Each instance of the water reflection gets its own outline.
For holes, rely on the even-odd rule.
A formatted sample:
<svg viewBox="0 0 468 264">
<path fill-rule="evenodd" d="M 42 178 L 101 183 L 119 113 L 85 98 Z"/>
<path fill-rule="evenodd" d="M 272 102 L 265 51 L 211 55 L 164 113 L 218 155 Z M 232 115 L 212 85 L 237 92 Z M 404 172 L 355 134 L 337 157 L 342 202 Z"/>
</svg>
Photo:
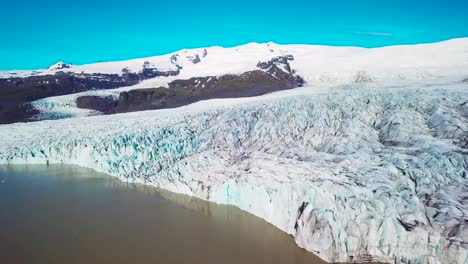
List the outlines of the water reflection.
<svg viewBox="0 0 468 264">
<path fill-rule="evenodd" d="M 3 263 L 207 263 L 324 263 L 312 254 L 296 246 L 292 237 L 260 219 L 231 206 L 213 204 L 193 197 L 172 193 L 149 186 L 124 183 L 111 177 L 81 167 L 57 165 L 44 166 L 42 165 L 30 166 L 0 166 L 0 258 Z"/>
</svg>

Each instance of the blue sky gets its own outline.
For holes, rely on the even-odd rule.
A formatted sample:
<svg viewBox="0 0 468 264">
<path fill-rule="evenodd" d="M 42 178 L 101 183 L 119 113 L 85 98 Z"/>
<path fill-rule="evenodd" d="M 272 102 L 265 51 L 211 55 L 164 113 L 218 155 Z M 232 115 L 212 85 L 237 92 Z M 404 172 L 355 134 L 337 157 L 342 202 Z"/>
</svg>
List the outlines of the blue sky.
<svg viewBox="0 0 468 264">
<path fill-rule="evenodd" d="M 70 63 L 79 64 L 101 61 L 119 60 L 163 54 L 184 48 L 192 48 L 218 45 L 231 46 L 254 42 L 265 42 L 272 41 L 282 44 L 317 44 L 374 47 L 398 44 L 409 44 L 429 42 L 468 36 L 468 0 L 395 0 L 391 1 L 363 0 L 313 0 L 265 1 L 246 0 L 228 1 L 200 0 L 157 1 L 99 0 L 66 1 L 60 0 L 36 1 L 14 1 L 0 0 L 2 11 L 0 17 L 0 70 L 44 68 L 60 60 Z"/>
</svg>

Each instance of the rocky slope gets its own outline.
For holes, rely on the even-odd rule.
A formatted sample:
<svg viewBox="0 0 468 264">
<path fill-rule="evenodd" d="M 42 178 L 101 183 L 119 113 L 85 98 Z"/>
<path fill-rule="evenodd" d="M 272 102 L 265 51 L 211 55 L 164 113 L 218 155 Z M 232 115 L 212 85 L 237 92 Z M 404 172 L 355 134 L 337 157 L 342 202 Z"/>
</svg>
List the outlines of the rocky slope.
<svg viewBox="0 0 468 264">
<path fill-rule="evenodd" d="M 131 73 L 124 69 L 121 74 L 82 73 L 62 72 L 72 67 L 61 63 L 59 63 L 48 68 L 54 74 L 20 77 L 0 78 L 0 124 L 26 121 L 39 111 L 30 103 L 36 100 L 55 96 L 71 94 L 92 90 L 109 89 L 133 85 L 143 80 L 150 78 L 155 78 L 161 76 L 170 76 L 177 75 L 178 71 L 163 72 L 156 69 L 143 66 L 143 69 L 138 73 Z"/>
<path fill-rule="evenodd" d="M 260 62 L 257 64 L 258 70 L 250 71 L 237 75 L 208 76 L 206 77 L 195 77 L 185 80 L 175 80 L 168 83 L 168 88 L 163 87 L 150 89 L 136 89 L 125 92 L 121 92 L 118 99 L 115 99 L 111 96 L 86 95 L 77 97 L 76 102 L 77 107 L 96 110 L 107 114 L 137 111 L 178 107 L 199 101 L 216 98 L 234 98 L 256 96 L 277 91 L 295 88 L 303 85 L 303 79 L 299 76 L 295 76 L 290 67 L 288 60 L 293 60 L 293 57 L 279 57 L 267 62 Z"/>
</svg>

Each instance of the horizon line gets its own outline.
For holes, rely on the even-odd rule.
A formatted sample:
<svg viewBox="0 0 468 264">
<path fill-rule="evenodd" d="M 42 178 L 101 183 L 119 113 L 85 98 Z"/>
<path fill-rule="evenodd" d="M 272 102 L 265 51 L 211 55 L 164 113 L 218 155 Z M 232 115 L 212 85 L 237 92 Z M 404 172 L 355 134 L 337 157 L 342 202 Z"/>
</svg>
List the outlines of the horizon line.
<svg viewBox="0 0 468 264">
<path fill-rule="evenodd" d="M 259 42 L 253 41 L 238 45 L 223 45 L 217 45 L 201 47 L 188 48 L 184 48 L 172 51 L 172 52 L 153 55 L 142 57 L 135 57 L 126 59 L 122 59 L 103 61 L 97 61 L 88 63 L 80 64 L 74 64 L 70 62 L 66 62 L 63 60 L 59 60 L 45 68 L 27 69 L 13 69 L 5 70 L 0 68 L 0 72 L 11 72 L 30 71 L 34 71 L 47 70 L 47 68 L 58 63 L 63 63 L 75 66 L 81 66 L 102 63 L 107 63 L 127 61 L 137 60 L 141 59 L 164 56 L 179 52 L 186 50 L 204 49 L 215 48 L 221 48 L 225 49 L 241 47 L 254 44 L 257 45 L 267 45 L 272 44 L 284 46 L 310 46 L 325 47 L 348 48 L 356 48 L 372 50 L 373 49 L 379 49 L 391 47 L 413 46 L 424 45 L 428 45 L 441 43 L 459 40 L 468 40 L 468 36 L 463 37 L 456 37 L 442 40 L 438 41 L 407 44 L 398 44 L 386 45 L 374 47 L 367 47 L 355 45 L 336 45 L 318 44 L 284 43 L 278 43 L 273 41 L 263 42 Z M 377 32 L 350 32 L 356 34 L 372 34 Z M 392 36 L 390 35 L 382 35 L 385 36 Z"/>
</svg>

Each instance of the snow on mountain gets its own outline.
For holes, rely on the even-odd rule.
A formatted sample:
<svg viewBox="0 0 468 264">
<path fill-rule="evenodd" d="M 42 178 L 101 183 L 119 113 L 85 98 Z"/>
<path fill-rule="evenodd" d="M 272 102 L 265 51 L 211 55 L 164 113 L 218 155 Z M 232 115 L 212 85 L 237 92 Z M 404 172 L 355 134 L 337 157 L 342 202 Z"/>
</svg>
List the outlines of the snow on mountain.
<svg viewBox="0 0 468 264">
<path fill-rule="evenodd" d="M 468 38 L 460 38 L 437 43 L 414 45 L 404 45 L 379 48 L 341 47 L 310 45 L 281 45 L 269 42 L 264 44 L 252 43 L 241 46 L 229 48 L 216 47 L 196 49 L 186 49 L 167 55 L 113 62 L 105 62 L 83 65 L 70 65 L 60 62 L 52 66 L 48 70 L 0 72 L 0 77 L 25 76 L 50 74 L 55 71 L 64 71 L 78 73 L 122 74 L 123 68 L 135 73 L 141 72 L 146 64 L 164 71 L 182 69 L 179 78 L 186 78 L 206 76 L 217 76 L 225 74 L 238 74 L 255 69 L 258 62 L 266 61 L 279 56 L 291 55 L 294 59 L 291 63 L 292 68 L 309 83 L 331 83 L 336 84 L 353 82 L 359 73 L 367 73 L 373 80 L 380 81 L 417 79 L 425 79 L 439 77 L 452 77 L 466 74 L 466 68 L 468 64 Z M 152 86 L 150 80 L 142 85 L 147 87 Z"/>
<path fill-rule="evenodd" d="M 55 64 L 50 66 L 47 70 L 50 71 L 55 71 L 67 69 L 71 68 L 71 65 L 69 64 L 65 64 L 64 62 L 60 61 Z"/>
<path fill-rule="evenodd" d="M 140 72 L 149 67 L 164 71 L 181 71 L 175 76 L 162 76 L 141 81 L 136 85 L 101 91 L 92 91 L 43 99 L 33 103 L 41 111 L 41 115 L 49 115 L 79 116 L 96 113 L 76 108 L 75 100 L 78 96 L 89 95 L 111 96 L 116 97 L 123 91 L 127 91 L 138 88 L 167 87 L 168 83 L 177 79 L 187 79 L 195 77 L 212 76 L 219 76 L 225 74 L 239 74 L 253 70 L 258 70 L 257 64 L 282 56 L 287 56 L 293 59 L 289 63 L 293 71 L 304 79 L 309 85 L 318 86 L 359 85 L 364 84 L 378 87 L 384 85 L 406 85 L 410 82 L 425 82 L 429 85 L 436 83 L 458 82 L 468 77 L 468 38 L 462 38 L 437 43 L 414 45 L 404 45 L 379 48 L 340 47 L 307 45 L 281 45 L 269 42 L 264 44 L 252 43 L 241 46 L 229 48 L 216 47 L 195 49 L 185 49 L 168 55 L 115 62 L 105 62 L 78 66 L 65 64 L 60 62 L 44 71 L 0 72 L 0 77 L 22 76 L 48 74 L 60 71 L 67 71 L 77 73 L 101 73 L 122 74 L 123 69 L 136 73 Z M 67 107 L 53 108 L 63 105 Z"/>
<path fill-rule="evenodd" d="M 125 181 L 149 184 L 219 203 L 232 204 L 263 218 L 293 236 L 299 245 L 328 261 L 351 261 L 376 260 L 395 263 L 465 263 L 468 256 L 467 198 L 468 84 L 459 83 L 447 86 L 408 85 L 399 88 L 377 89 L 361 86 L 357 89 L 300 88 L 252 98 L 208 100 L 176 109 L 171 109 L 7 125 L 0 126 L 0 164 L 31 163 L 63 163 L 80 165 L 113 175 Z"/>
</svg>

